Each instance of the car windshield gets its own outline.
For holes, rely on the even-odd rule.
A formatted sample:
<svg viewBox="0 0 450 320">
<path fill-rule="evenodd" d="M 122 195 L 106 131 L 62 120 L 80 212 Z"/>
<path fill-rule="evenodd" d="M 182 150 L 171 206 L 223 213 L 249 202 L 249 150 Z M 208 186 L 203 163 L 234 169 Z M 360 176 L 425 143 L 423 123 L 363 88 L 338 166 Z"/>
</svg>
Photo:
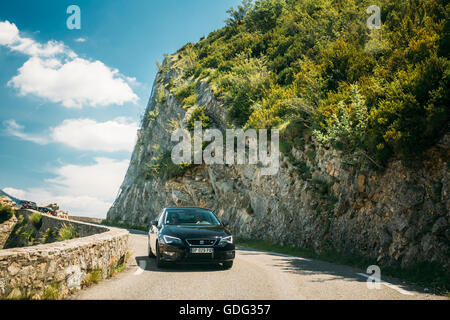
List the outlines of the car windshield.
<svg viewBox="0 0 450 320">
<path fill-rule="evenodd" d="M 170 225 L 198 225 L 211 226 L 220 225 L 220 222 L 217 218 L 211 211 L 200 209 L 171 209 L 167 211 L 165 219 L 165 224 Z"/>
</svg>

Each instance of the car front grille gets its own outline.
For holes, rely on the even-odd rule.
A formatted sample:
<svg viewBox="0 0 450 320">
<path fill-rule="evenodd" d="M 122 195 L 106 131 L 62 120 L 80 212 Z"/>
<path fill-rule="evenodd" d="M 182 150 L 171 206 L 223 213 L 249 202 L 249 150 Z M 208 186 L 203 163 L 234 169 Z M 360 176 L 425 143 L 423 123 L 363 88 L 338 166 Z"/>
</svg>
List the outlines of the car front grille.
<svg viewBox="0 0 450 320">
<path fill-rule="evenodd" d="M 216 243 L 217 239 L 186 239 L 186 242 L 191 246 L 212 246 Z"/>
</svg>

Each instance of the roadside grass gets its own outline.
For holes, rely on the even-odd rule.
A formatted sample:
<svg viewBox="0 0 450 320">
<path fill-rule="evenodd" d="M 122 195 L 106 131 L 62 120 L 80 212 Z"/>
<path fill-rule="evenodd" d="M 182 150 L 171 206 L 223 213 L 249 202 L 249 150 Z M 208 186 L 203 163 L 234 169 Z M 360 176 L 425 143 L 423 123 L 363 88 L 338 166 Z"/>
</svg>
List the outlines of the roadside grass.
<svg viewBox="0 0 450 320">
<path fill-rule="evenodd" d="M 21 290 L 17 288 L 13 289 L 6 299 L 7 300 L 31 300 L 32 295 L 31 294 L 27 292 L 25 293 L 21 292 Z"/>
<path fill-rule="evenodd" d="M 111 275 L 109 276 L 113 276 L 123 271 L 126 267 L 126 262 L 124 262 L 117 264 L 112 270 Z"/>
<path fill-rule="evenodd" d="M 84 285 L 89 286 L 93 284 L 98 284 L 103 278 L 103 273 L 101 269 L 96 269 L 87 274 Z"/>
<path fill-rule="evenodd" d="M 340 253 L 335 250 L 330 250 L 317 253 L 313 250 L 308 248 L 303 248 L 279 245 L 267 240 L 250 240 L 237 238 L 235 242 L 238 246 L 290 255 L 299 257 L 308 258 L 349 266 L 365 270 L 371 265 L 377 265 L 377 260 L 359 256 L 347 255 Z M 398 265 L 386 266 L 380 266 L 382 275 L 390 276 L 432 289 L 437 293 L 450 297 L 450 275 L 443 267 L 436 263 L 428 262 L 422 262 L 408 268 L 402 268 Z"/>
<path fill-rule="evenodd" d="M 132 253 L 129 249 L 126 254 L 118 263 L 111 267 L 111 268 L 108 272 L 106 279 L 110 278 L 125 270 L 129 259 L 132 255 Z M 96 269 L 87 274 L 87 275 L 83 284 L 83 286 L 84 286 L 88 287 L 94 284 L 97 284 L 104 280 L 103 276 L 103 272 L 102 269 Z"/>
<path fill-rule="evenodd" d="M 104 220 L 100 223 L 103 225 L 107 226 L 120 228 L 137 230 L 142 231 L 148 232 L 149 231 L 149 227 L 147 226 L 132 224 L 127 223 L 123 223 L 115 221 Z"/>
<path fill-rule="evenodd" d="M 123 271 L 127 266 L 128 261 L 131 256 L 132 256 L 132 252 L 129 250 L 128 250 L 123 260 L 119 261 L 112 269 L 111 274 L 110 272 L 109 277 L 115 276 L 117 274 Z"/>
<path fill-rule="evenodd" d="M 79 237 L 79 236 L 74 226 L 70 224 L 63 224 L 61 228 L 60 228 L 58 232 L 57 239 L 58 241 L 62 241 L 74 239 Z"/>
<path fill-rule="evenodd" d="M 42 294 L 34 296 L 33 292 L 23 292 L 18 288 L 14 288 L 5 300 L 35 300 L 33 299 L 42 300 L 57 300 L 61 299 L 61 284 L 56 282 L 51 282 L 50 284 L 46 285 Z M 103 279 L 103 270 L 98 268 L 93 270 L 87 274 L 82 284 L 82 288 L 88 287 L 92 285 L 100 283 Z M 132 256 L 132 252 L 129 249 L 126 254 L 116 265 L 112 266 L 106 278 L 110 278 L 121 272 L 126 268 L 128 260 Z"/>
<path fill-rule="evenodd" d="M 42 297 L 43 300 L 58 300 L 60 296 L 60 285 L 56 283 L 49 284 L 51 285 L 46 286 Z"/>
</svg>

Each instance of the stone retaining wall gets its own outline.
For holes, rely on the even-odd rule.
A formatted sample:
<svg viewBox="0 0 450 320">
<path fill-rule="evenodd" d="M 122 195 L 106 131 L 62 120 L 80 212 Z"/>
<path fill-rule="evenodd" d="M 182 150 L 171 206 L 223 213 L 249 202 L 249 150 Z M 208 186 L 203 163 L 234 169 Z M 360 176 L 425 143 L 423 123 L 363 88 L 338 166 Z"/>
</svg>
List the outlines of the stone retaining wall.
<svg viewBox="0 0 450 320">
<path fill-rule="evenodd" d="M 35 299 L 54 298 L 62 298 L 71 292 L 80 289 L 88 280 L 89 274 L 93 272 L 101 274 L 102 278 L 108 277 L 117 266 L 125 262 L 128 248 L 128 231 L 124 230 L 62 219 L 43 215 L 43 227 L 57 227 L 64 223 L 69 223 L 75 226 L 81 237 L 76 239 L 48 244 L 29 247 L 0 250 L 0 299 L 13 298 L 31 298 Z M 31 214 L 28 210 L 18 214 Z"/>
<path fill-rule="evenodd" d="M 75 229 L 80 237 L 85 237 L 101 233 L 108 231 L 108 229 L 99 225 L 92 224 L 86 223 L 82 221 L 70 220 L 43 214 L 39 212 L 32 210 L 16 210 L 16 215 L 18 218 L 21 214 L 28 217 L 35 213 L 42 214 L 42 225 L 39 230 L 45 230 L 49 228 L 53 230 L 57 230 L 61 228 L 65 224 L 74 226 Z"/>
<path fill-rule="evenodd" d="M 73 220 L 78 221 L 89 223 L 100 224 L 102 223 L 103 219 L 93 218 L 82 217 L 74 216 L 69 216 L 69 220 Z"/>
<path fill-rule="evenodd" d="M 3 222 L 5 223 L 0 224 L 0 249 L 2 249 L 7 241 L 17 221 L 17 219 L 14 215 L 12 218 L 7 221 Z"/>
</svg>

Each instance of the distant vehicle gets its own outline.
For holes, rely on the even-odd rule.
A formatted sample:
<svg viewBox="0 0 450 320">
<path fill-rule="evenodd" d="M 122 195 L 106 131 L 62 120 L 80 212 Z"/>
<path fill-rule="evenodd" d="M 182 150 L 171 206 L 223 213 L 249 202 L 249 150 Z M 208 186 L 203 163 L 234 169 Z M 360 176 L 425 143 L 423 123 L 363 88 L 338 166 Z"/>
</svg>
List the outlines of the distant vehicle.
<svg viewBox="0 0 450 320">
<path fill-rule="evenodd" d="M 50 214 L 54 216 L 58 216 L 57 215 L 56 211 L 50 208 L 44 207 L 38 207 L 38 211 L 43 213 Z"/>
<path fill-rule="evenodd" d="M 22 207 L 23 209 L 27 209 L 38 210 L 38 207 L 36 203 L 34 202 L 22 200 L 21 203 L 22 201 Z"/>
<path fill-rule="evenodd" d="M 169 263 L 191 263 L 214 264 L 222 264 L 224 268 L 229 269 L 232 267 L 235 256 L 235 247 L 232 234 L 227 228 L 228 222 L 221 222 L 212 211 L 200 208 L 179 208 L 165 208 L 161 213 L 158 219 L 152 221 L 148 235 L 148 256 L 156 258 L 156 264 L 158 268 L 163 267 Z"/>
</svg>

